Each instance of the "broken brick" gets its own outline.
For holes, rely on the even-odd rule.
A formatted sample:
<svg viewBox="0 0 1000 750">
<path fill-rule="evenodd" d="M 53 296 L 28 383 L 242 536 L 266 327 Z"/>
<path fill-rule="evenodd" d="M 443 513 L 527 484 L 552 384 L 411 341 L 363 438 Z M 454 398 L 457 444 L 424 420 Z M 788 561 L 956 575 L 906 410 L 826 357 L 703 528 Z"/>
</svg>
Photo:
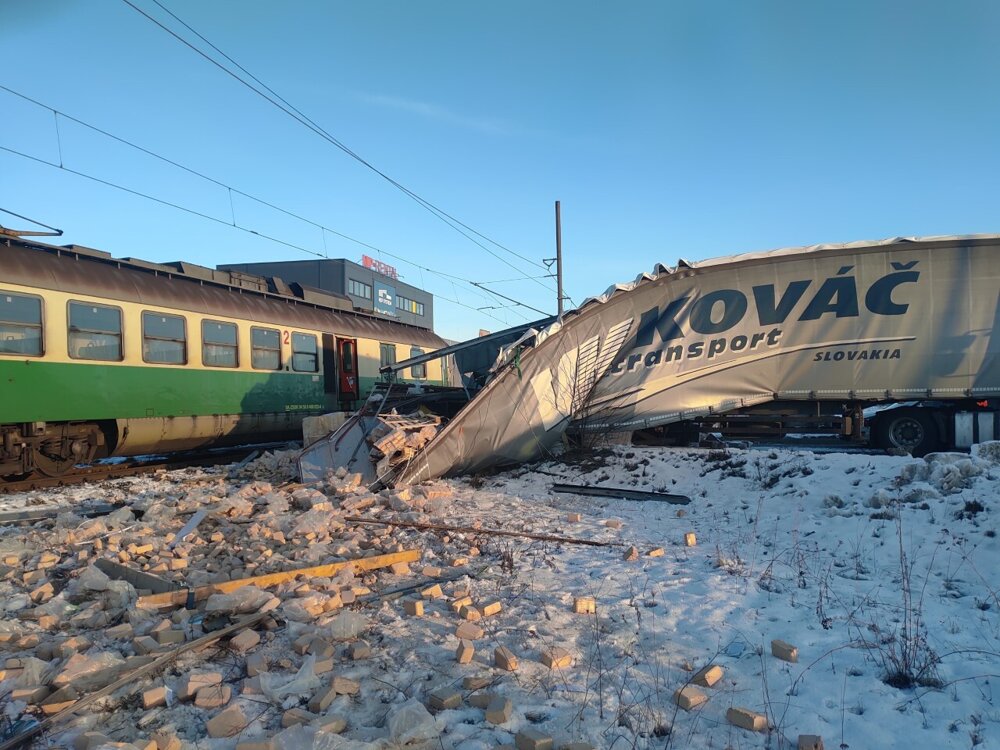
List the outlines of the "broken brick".
<svg viewBox="0 0 1000 750">
<path fill-rule="evenodd" d="M 623 560 L 628 561 L 635 561 L 639 559 L 639 551 L 637 547 L 631 546 L 624 552 L 623 556 Z"/>
<path fill-rule="evenodd" d="M 360 690 L 360 683 L 352 679 L 338 676 L 333 678 L 332 687 L 338 695 L 352 695 L 357 694 Z"/>
<path fill-rule="evenodd" d="M 494 662 L 496 667 L 508 671 L 516 671 L 518 667 L 518 658 L 507 648 L 502 646 L 495 649 L 494 656 Z"/>
<path fill-rule="evenodd" d="M 286 728 L 302 724 L 307 724 L 317 717 L 314 713 L 298 707 L 294 707 L 287 710 L 283 713 L 281 723 L 282 727 Z"/>
<path fill-rule="evenodd" d="M 198 691 L 204 687 L 221 684 L 223 679 L 221 673 L 215 672 L 187 674 L 179 684 L 177 690 L 177 696 L 180 701 L 193 700 Z"/>
<path fill-rule="evenodd" d="M 232 691 L 229 685 L 211 685 L 200 688 L 195 695 L 195 705 L 200 708 L 218 708 L 227 705 L 232 697 Z"/>
<path fill-rule="evenodd" d="M 458 615 L 469 622 L 475 622 L 482 619 L 482 613 L 477 608 L 470 605 L 467 605 L 462 607 Z"/>
<path fill-rule="evenodd" d="M 824 750 L 824 745 L 822 737 L 817 735 L 799 735 L 797 745 L 798 750 Z"/>
<path fill-rule="evenodd" d="M 684 536 L 684 541 L 686 546 L 691 547 L 696 546 L 697 542 L 695 533 L 691 532 L 687 532 Z"/>
<path fill-rule="evenodd" d="M 777 658 L 784 661 L 794 663 L 798 662 L 798 648 L 784 641 L 775 639 L 771 641 L 771 647 L 772 655 Z"/>
<path fill-rule="evenodd" d="M 474 646 L 472 642 L 464 639 L 460 641 L 456 651 L 456 659 L 458 663 L 463 664 L 471 662 L 474 654 Z"/>
<path fill-rule="evenodd" d="M 418 600 L 410 600 L 403 603 L 404 612 L 411 616 L 423 616 L 424 610 L 423 602 Z"/>
<path fill-rule="evenodd" d="M 576 597 L 574 600 L 574 612 L 578 614 L 596 614 L 596 602 L 594 597 L 588 596 L 583 597 Z"/>
<path fill-rule="evenodd" d="M 147 710 L 154 707 L 166 705 L 167 701 L 167 693 L 168 689 L 164 686 L 158 686 L 142 692 L 143 708 Z"/>
<path fill-rule="evenodd" d="M 707 702 L 708 696 L 693 686 L 687 685 L 674 692 L 674 702 L 682 709 L 689 711 Z"/>
<path fill-rule="evenodd" d="M 572 656 L 568 650 L 560 647 L 554 647 L 542 652 L 541 657 L 542 664 L 551 669 L 559 669 L 571 666 L 572 662 Z"/>
<path fill-rule="evenodd" d="M 348 646 L 347 655 L 353 660 L 361 660 L 369 658 L 371 655 L 371 649 L 369 644 L 365 641 L 359 641 Z"/>
<path fill-rule="evenodd" d="M 517 733 L 515 737 L 515 747 L 519 750 L 553 750 L 554 743 L 552 738 L 539 730 L 532 728 L 525 728 Z"/>
<path fill-rule="evenodd" d="M 724 673 L 721 667 L 714 665 L 709 665 L 704 667 L 694 674 L 691 679 L 692 683 L 705 687 L 711 687 L 722 679 Z"/>
<path fill-rule="evenodd" d="M 512 702 L 508 699 L 502 696 L 494 696 L 487 706 L 485 712 L 485 719 L 490 723 L 496 725 L 505 723 L 511 718 L 512 712 Z"/>
<path fill-rule="evenodd" d="M 487 604 L 480 608 L 480 611 L 483 617 L 488 617 L 500 613 L 502 610 L 502 605 L 500 601 L 494 601 Z"/>
<path fill-rule="evenodd" d="M 752 731 L 766 731 L 768 726 L 766 717 L 763 715 L 744 708 L 731 707 L 727 710 L 726 717 L 728 722 L 738 727 Z"/>
<path fill-rule="evenodd" d="M 428 700 L 428 704 L 431 709 L 436 711 L 453 709 L 459 707 L 462 702 L 462 697 L 460 693 L 449 688 L 443 688 L 430 693 Z"/>
<path fill-rule="evenodd" d="M 665 553 L 663 547 L 660 547 L 649 550 L 647 553 L 647 557 L 662 557 Z"/>
<path fill-rule="evenodd" d="M 238 703 L 233 703 L 206 723 L 206 727 L 209 737 L 213 738 L 230 737 L 242 732 L 249 724 L 249 720 Z"/>
<path fill-rule="evenodd" d="M 484 632 L 483 628 L 471 622 L 465 622 L 458 626 L 455 632 L 455 636 L 461 640 L 470 640 L 468 641 L 478 640 L 484 637 Z"/>
<path fill-rule="evenodd" d="M 255 631 L 249 628 L 241 631 L 229 640 L 229 646 L 238 653 L 244 653 L 254 648 L 259 644 L 261 639 L 259 634 Z"/>
</svg>

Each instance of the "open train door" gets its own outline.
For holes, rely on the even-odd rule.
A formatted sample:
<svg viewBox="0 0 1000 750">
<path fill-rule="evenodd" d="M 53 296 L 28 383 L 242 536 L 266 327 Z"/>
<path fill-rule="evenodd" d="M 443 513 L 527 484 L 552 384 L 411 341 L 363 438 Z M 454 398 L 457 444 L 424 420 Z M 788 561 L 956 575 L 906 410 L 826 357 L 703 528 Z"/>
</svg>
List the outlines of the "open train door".
<svg viewBox="0 0 1000 750">
<path fill-rule="evenodd" d="M 359 390 L 357 356 L 357 344 L 356 339 L 336 338 L 337 354 L 340 365 L 338 371 L 341 408 L 348 411 L 353 410 L 354 404 L 359 398 Z"/>
</svg>

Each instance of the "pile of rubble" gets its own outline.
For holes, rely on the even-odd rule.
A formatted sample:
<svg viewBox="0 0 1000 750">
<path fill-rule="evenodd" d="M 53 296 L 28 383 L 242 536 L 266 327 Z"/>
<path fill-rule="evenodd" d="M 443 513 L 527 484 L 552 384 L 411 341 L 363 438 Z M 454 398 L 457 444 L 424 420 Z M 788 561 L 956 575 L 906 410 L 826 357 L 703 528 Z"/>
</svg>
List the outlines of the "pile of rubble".
<svg viewBox="0 0 1000 750">
<path fill-rule="evenodd" d="M 441 418 L 435 415 L 425 415 L 415 414 L 403 416 L 392 414 L 379 415 L 379 422 L 371 431 L 366 440 L 371 448 L 370 459 L 375 466 L 375 476 L 381 478 L 389 477 L 399 468 L 409 462 L 437 433 L 441 425 Z"/>
<path fill-rule="evenodd" d="M 0 589 L 4 594 L 0 643 L 7 653 L 0 685 L 8 738 L 41 733 L 82 750 L 110 747 L 178 750 L 204 737 L 229 739 L 216 746 L 255 750 L 271 748 L 335 747 L 328 738 L 351 727 L 360 702 L 389 703 L 380 727 L 382 743 L 420 742 L 438 737 L 430 709 L 454 702 L 451 695 L 401 701 L 373 678 L 374 672 L 392 669 L 390 664 L 371 664 L 378 646 L 365 640 L 381 607 L 394 607 L 417 616 L 439 601 L 448 603 L 459 632 L 457 660 L 467 663 L 481 630 L 474 622 L 499 610 L 501 604 L 476 598 L 470 562 L 480 553 L 470 538 L 347 520 L 363 512 L 366 519 L 431 520 L 452 493 L 446 483 L 371 494 L 358 476 L 340 472 L 318 488 L 256 480 L 241 485 L 201 469 L 162 475 L 124 507 L 98 518 L 84 519 L 68 507 L 50 520 L 4 529 L 0 539 Z M 291 465 L 286 456 L 269 454 L 239 471 L 245 477 L 287 475 Z M 442 561 L 415 571 L 409 567 L 423 558 Z M 486 707 L 486 718 L 503 715 L 502 706 Z M 501 666 L 512 670 L 517 662 L 508 658 Z M 367 709 L 362 722 L 373 726 Z"/>
</svg>

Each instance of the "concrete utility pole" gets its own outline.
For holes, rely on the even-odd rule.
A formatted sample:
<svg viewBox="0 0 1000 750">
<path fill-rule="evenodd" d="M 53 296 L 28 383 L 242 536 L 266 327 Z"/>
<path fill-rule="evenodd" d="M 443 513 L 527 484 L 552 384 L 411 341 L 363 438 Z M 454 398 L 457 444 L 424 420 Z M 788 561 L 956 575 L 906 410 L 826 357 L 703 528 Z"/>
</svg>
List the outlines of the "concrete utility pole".
<svg viewBox="0 0 1000 750">
<path fill-rule="evenodd" d="M 562 258 L 561 229 L 561 220 L 560 201 L 555 201 L 556 244 L 556 266 L 557 288 L 557 304 L 558 316 L 561 318 L 563 314 L 563 300 L 564 302 L 563 289 Z"/>
</svg>

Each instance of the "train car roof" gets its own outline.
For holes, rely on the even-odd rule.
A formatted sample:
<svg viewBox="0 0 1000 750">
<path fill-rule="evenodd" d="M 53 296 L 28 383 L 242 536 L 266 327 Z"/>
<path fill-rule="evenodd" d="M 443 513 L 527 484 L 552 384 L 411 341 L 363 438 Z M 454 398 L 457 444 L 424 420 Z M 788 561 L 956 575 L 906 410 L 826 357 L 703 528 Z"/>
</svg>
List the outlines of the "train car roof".
<svg viewBox="0 0 1000 750">
<path fill-rule="evenodd" d="M 77 245 L 57 246 L 16 237 L 2 237 L 0 241 L 0 277 L 5 282 L 105 298 L 111 300 L 174 308 L 197 313 L 244 319 L 276 325 L 295 326 L 368 338 L 438 348 L 446 345 L 445 341 L 430 330 L 381 318 L 352 309 L 349 298 L 294 284 L 236 271 L 220 271 L 184 262 L 155 263 L 133 258 L 115 258 L 106 252 Z"/>
</svg>

